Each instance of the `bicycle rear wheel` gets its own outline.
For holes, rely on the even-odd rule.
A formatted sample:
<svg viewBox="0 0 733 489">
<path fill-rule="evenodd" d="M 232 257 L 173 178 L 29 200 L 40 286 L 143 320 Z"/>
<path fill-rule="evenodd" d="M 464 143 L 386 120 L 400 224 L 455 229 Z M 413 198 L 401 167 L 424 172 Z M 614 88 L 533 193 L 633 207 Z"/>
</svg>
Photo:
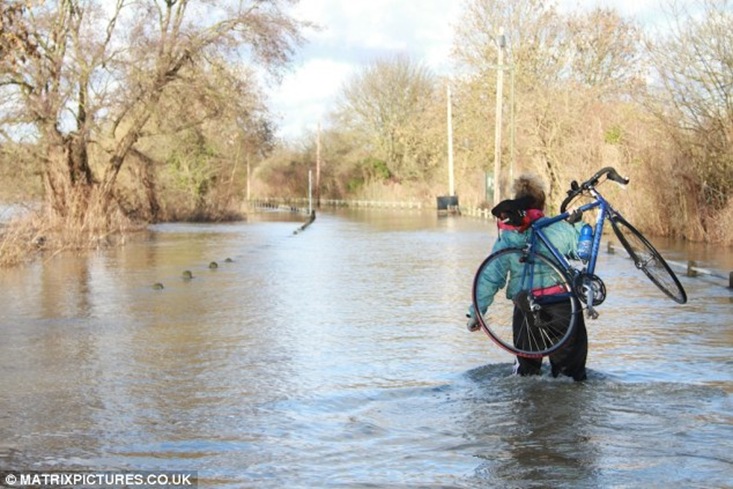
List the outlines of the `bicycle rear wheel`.
<svg viewBox="0 0 733 489">
<path fill-rule="evenodd" d="M 617 214 L 609 217 L 615 234 L 634 262 L 637 268 L 641 269 L 656 286 L 674 301 L 683 304 L 687 302 L 687 295 L 677 277 L 662 256 L 642 234 L 622 217 Z"/>
<path fill-rule="evenodd" d="M 549 355 L 563 347 L 573 334 L 581 308 L 573 292 L 572 282 L 564 270 L 557 266 L 554 261 L 540 254 L 517 248 L 509 248 L 492 254 L 480 265 L 475 276 L 472 293 L 473 306 L 482 330 L 498 345 L 512 354 L 529 358 L 539 358 Z M 508 278 L 507 292 L 502 291 L 507 283 Z"/>
</svg>

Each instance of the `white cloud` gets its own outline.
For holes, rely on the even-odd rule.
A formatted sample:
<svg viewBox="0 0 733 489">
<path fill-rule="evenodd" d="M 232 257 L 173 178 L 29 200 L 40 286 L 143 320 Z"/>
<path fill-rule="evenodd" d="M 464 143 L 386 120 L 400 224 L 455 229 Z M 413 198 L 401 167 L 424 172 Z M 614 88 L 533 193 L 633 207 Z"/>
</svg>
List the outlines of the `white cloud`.
<svg viewBox="0 0 733 489">
<path fill-rule="evenodd" d="M 587 11 L 596 8 L 612 8 L 618 11 L 622 16 L 631 17 L 643 22 L 654 22 L 655 14 L 659 15 L 660 6 L 661 0 L 560 0 L 558 3 L 560 10 L 565 12 L 582 9 Z"/>
<path fill-rule="evenodd" d="M 319 120 L 330 110 L 343 83 L 363 65 L 381 57 L 404 52 L 438 72 L 446 72 L 452 41 L 452 30 L 460 11 L 461 2 L 453 0 L 352 0 L 302 0 L 293 10 L 296 17 L 319 24 L 323 29 L 307 34 L 308 41 L 299 54 L 295 71 L 285 78 L 282 85 L 271 92 L 272 108 L 280 117 L 280 136 L 287 138 L 296 138 L 315 127 Z"/>
<path fill-rule="evenodd" d="M 348 77 L 354 68 L 353 64 L 320 58 L 305 61 L 291 76 L 284 79 L 283 84 L 270 96 L 276 109 L 280 114 L 280 134 L 284 137 L 297 137 L 306 131 L 314 129 L 332 106 L 342 84 Z"/>
<path fill-rule="evenodd" d="M 297 18 L 319 24 L 323 29 L 306 33 L 308 42 L 297 55 L 295 70 L 285 78 L 281 86 L 271 91 L 272 109 L 280 118 L 280 135 L 285 138 L 296 138 L 308 131 L 312 131 L 328 111 L 332 110 L 335 98 L 344 82 L 363 65 L 376 59 L 398 53 L 408 53 L 413 59 L 424 63 L 438 73 L 449 73 L 451 68 L 450 56 L 453 40 L 453 30 L 458 21 L 465 2 L 457 0 L 301 0 L 294 8 L 293 13 Z M 616 8 L 624 15 L 648 20 L 657 13 L 659 0 L 558 0 L 560 10 L 588 9 L 599 6 Z"/>
</svg>

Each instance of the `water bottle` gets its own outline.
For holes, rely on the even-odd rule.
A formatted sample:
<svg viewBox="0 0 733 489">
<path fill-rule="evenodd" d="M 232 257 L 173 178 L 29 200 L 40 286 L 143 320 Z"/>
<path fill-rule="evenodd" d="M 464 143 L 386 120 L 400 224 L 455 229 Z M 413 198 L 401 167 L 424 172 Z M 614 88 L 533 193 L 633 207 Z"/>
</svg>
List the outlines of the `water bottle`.
<svg viewBox="0 0 733 489">
<path fill-rule="evenodd" d="M 579 257 L 583 262 L 588 261 L 591 255 L 592 244 L 593 238 L 593 230 L 591 226 L 586 223 L 581 228 L 579 240 L 578 239 L 577 253 Z"/>
</svg>

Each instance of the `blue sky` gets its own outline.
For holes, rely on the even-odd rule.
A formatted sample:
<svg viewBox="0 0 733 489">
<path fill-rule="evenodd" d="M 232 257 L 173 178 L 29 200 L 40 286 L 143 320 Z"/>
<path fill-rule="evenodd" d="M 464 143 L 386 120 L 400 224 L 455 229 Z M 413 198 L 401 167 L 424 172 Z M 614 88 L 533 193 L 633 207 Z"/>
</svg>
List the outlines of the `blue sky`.
<svg viewBox="0 0 733 489">
<path fill-rule="evenodd" d="M 295 17 L 322 25 L 322 31 L 305 33 L 309 42 L 299 51 L 292 69 L 284 78 L 281 85 L 270 90 L 271 108 L 278 118 L 279 136 L 288 139 L 296 139 L 314 131 L 319 121 L 325 122 L 325 116 L 333 107 L 341 87 L 363 64 L 382 56 L 399 53 L 407 53 L 414 59 L 424 63 L 438 73 L 447 73 L 450 68 L 449 54 L 452 44 L 453 27 L 459 20 L 463 2 L 458 0 L 301 0 L 294 8 Z M 658 0 L 558 0 L 558 8 L 566 10 L 592 7 L 598 5 L 613 6 L 624 15 L 634 17 L 646 22 L 654 19 L 655 15 L 662 15 Z"/>
</svg>

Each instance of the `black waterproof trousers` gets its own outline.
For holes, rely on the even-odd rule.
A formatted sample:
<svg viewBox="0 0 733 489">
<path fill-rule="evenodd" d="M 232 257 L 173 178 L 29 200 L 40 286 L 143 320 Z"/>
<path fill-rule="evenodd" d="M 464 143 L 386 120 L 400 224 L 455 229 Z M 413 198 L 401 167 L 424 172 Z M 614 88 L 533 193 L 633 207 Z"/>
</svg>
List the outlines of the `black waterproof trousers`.
<svg viewBox="0 0 733 489">
<path fill-rule="evenodd" d="M 576 381 L 586 380 L 586 363 L 588 347 L 587 332 L 582 312 L 578 312 L 577 317 L 577 323 L 573 334 L 560 350 L 549 356 L 552 376 L 556 377 L 561 374 L 571 377 Z M 518 375 L 535 375 L 540 373 L 542 358 L 533 358 L 517 357 L 518 364 L 515 371 Z M 520 328 L 525 319 L 525 313 L 521 307 L 515 305 L 513 320 L 514 340 L 516 345 L 522 347 L 527 338 L 520 334 Z M 562 318 L 563 323 L 571 311 L 571 305 L 569 300 L 550 305 L 545 307 L 543 312 L 549 313 L 553 317 Z"/>
</svg>

